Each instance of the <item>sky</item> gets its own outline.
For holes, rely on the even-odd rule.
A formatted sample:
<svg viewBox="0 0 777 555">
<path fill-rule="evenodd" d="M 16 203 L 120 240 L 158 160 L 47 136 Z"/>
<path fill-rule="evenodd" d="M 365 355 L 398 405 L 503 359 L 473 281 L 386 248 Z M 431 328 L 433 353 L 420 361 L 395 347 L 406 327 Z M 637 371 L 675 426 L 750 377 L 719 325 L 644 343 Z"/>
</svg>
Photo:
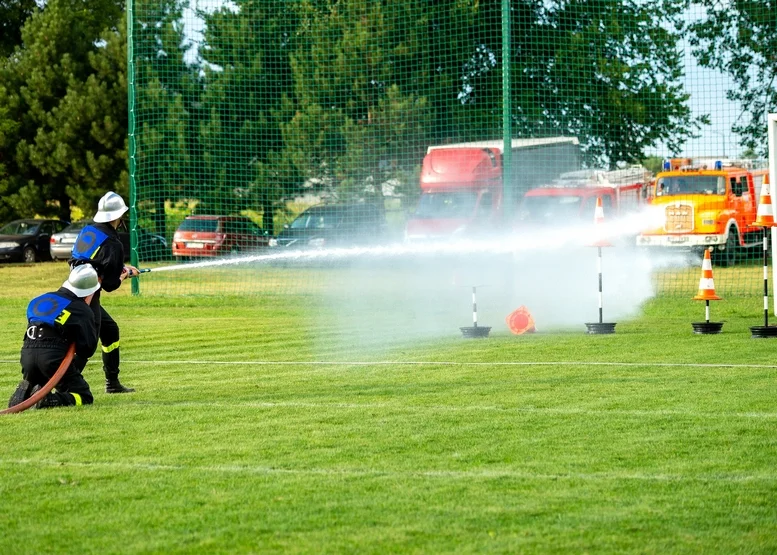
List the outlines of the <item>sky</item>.
<svg viewBox="0 0 777 555">
<path fill-rule="evenodd" d="M 731 128 L 737 121 L 741 113 L 741 105 L 726 99 L 726 91 L 736 86 L 728 75 L 718 71 L 705 68 L 698 64 L 691 50 L 690 44 L 686 40 L 681 43 L 683 50 L 684 74 L 684 87 L 690 95 L 689 105 L 695 117 L 704 114 L 710 115 L 710 125 L 701 130 L 701 137 L 687 141 L 683 156 L 713 157 L 726 155 L 730 157 L 738 156 L 744 150 L 737 143 L 738 137 L 732 133 Z M 704 14 L 703 10 L 697 6 L 690 9 L 686 16 L 686 21 L 700 19 Z M 650 155 L 667 156 L 671 154 L 661 147 L 649 151 Z"/>
</svg>

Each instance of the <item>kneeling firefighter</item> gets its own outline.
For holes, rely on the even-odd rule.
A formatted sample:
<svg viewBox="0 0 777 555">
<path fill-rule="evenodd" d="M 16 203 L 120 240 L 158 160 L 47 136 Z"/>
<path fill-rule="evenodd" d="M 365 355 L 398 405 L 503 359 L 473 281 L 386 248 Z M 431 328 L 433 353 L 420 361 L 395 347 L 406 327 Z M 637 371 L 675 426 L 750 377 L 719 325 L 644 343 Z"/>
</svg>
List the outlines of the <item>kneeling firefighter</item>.
<svg viewBox="0 0 777 555">
<path fill-rule="evenodd" d="M 98 334 L 102 347 L 103 368 L 106 380 L 105 393 L 129 393 L 135 390 L 124 386 L 119 382 L 120 342 L 119 326 L 101 304 L 101 291 L 111 292 L 118 289 L 126 278 L 139 276 L 139 270 L 133 266 L 124 266 L 124 248 L 118 235 L 117 230 L 123 215 L 129 210 L 121 196 L 113 192 L 108 192 L 99 201 L 93 224 L 83 228 L 75 242 L 69 262 L 71 266 L 90 265 L 96 270 L 101 282 L 101 290 L 96 293 L 90 305 L 94 315 Z"/>
<path fill-rule="evenodd" d="M 93 396 L 82 372 L 86 363 L 96 350 L 98 338 L 93 314 L 88 304 L 100 285 L 96 271 L 90 266 L 81 266 L 72 270 L 68 278 L 57 291 L 46 293 L 33 299 L 29 304 L 27 310 L 28 325 L 24 338 L 20 356 L 23 377 L 9 401 L 9 407 L 17 405 L 29 397 L 39 388 L 46 384 L 56 371 L 66 355 L 70 344 L 75 343 L 75 353 L 73 360 L 56 387 L 56 392 L 51 392 L 36 404 L 37 408 L 93 404 Z"/>
</svg>

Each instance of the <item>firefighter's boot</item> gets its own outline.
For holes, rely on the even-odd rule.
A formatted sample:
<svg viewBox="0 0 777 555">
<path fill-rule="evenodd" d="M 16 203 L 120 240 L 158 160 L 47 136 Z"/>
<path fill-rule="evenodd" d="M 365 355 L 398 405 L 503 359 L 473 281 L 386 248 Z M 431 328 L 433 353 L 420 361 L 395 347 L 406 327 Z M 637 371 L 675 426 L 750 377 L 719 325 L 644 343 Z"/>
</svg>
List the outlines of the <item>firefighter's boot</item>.
<svg viewBox="0 0 777 555">
<path fill-rule="evenodd" d="M 105 375 L 106 379 L 105 392 L 109 394 L 120 393 L 130 393 L 135 391 L 135 389 L 126 387 L 121 384 L 118 377 L 119 373 L 120 352 L 118 347 L 102 354 Z"/>
<path fill-rule="evenodd" d="M 63 403 L 62 403 L 58 396 L 52 393 L 49 393 L 35 405 L 35 409 L 42 409 L 53 408 L 63 406 L 67 406 Z"/>
<path fill-rule="evenodd" d="M 33 386 L 27 379 L 22 379 L 19 383 L 16 389 L 10 398 L 8 404 L 8 409 L 21 403 L 32 395 L 33 391 Z"/>
<path fill-rule="evenodd" d="M 135 391 L 135 389 L 126 387 L 120 383 L 118 375 L 114 376 L 110 376 L 106 374 L 106 379 L 105 392 L 109 394 L 120 393 L 130 393 Z"/>
</svg>

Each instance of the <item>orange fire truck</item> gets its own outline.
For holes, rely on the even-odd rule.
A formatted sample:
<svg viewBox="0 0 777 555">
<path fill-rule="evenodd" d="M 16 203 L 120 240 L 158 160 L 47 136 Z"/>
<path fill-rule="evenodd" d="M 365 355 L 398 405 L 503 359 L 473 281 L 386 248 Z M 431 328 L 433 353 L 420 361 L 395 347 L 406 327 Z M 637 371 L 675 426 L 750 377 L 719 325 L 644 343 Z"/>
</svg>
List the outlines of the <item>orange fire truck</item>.
<svg viewBox="0 0 777 555">
<path fill-rule="evenodd" d="M 756 218 L 760 189 L 768 168 L 756 161 L 750 160 L 739 161 L 675 158 L 664 162 L 663 171 L 657 174 L 653 188 L 651 204 L 657 215 L 655 227 L 643 231 L 637 238 L 637 246 L 704 251 L 708 248 L 713 248 L 713 256 L 718 265 L 727 266 L 735 263 L 738 249 L 757 245 L 761 238 L 761 228 L 751 226 Z"/>
</svg>

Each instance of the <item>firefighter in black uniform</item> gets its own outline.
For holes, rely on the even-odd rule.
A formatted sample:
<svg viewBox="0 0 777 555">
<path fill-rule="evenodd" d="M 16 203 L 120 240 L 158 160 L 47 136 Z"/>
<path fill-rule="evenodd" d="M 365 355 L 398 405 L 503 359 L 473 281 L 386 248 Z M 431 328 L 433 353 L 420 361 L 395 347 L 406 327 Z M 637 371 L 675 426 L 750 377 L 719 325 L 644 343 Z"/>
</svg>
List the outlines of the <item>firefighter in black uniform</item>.
<svg viewBox="0 0 777 555">
<path fill-rule="evenodd" d="M 95 317 L 95 321 L 102 348 L 103 369 L 106 377 L 105 393 L 129 393 L 135 390 L 124 386 L 119 381 L 120 350 L 120 337 L 118 325 L 102 306 L 100 295 L 101 291 L 112 292 L 120 287 L 125 278 L 139 276 L 138 268 L 124 265 L 124 249 L 116 230 L 128 208 L 121 196 L 113 192 L 108 192 L 99 200 L 97 212 L 94 217 L 94 223 L 83 228 L 75 242 L 69 262 L 72 268 L 85 264 L 93 266 L 100 278 L 101 288 L 94 296 L 90 305 Z"/>
<path fill-rule="evenodd" d="M 90 266 L 82 266 L 72 270 L 67 281 L 55 292 L 50 292 L 34 298 L 29 304 L 27 310 L 28 326 L 21 351 L 22 379 L 9 401 L 9 407 L 19 404 L 48 382 L 64 359 L 70 344 L 75 342 L 75 357 L 56 387 L 56 392 L 51 392 L 36 404 L 37 408 L 93 404 L 93 397 L 88 384 L 82 375 L 83 368 L 96 349 L 98 337 L 93 314 L 87 303 L 100 286 L 96 271 Z"/>
</svg>

